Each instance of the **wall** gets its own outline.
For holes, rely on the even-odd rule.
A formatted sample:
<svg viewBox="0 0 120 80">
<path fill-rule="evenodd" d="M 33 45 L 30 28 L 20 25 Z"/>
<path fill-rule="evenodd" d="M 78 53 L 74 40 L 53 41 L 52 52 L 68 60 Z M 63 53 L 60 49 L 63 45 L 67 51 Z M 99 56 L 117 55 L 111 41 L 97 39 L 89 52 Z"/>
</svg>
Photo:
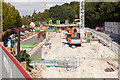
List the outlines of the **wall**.
<svg viewBox="0 0 120 80">
<path fill-rule="evenodd" d="M 2 65 L 0 67 L 0 80 L 2 79 Z M 0 54 L 0 64 L 2 64 L 2 56 L 1 51 Z M 2 48 L 0 46 L 0 52 L 1 50 L 2 52 Z"/>
<path fill-rule="evenodd" d="M 105 22 L 105 31 L 110 32 L 117 35 L 120 35 L 119 32 L 120 34 L 120 23 L 118 22 Z"/>
<path fill-rule="evenodd" d="M 114 40 L 120 44 L 120 23 L 118 22 L 105 22 L 105 33 L 110 35 L 110 37 L 114 39 Z"/>
<path fill-rule="evenodd" d="M 13 55 L 8 52 L 5 48 L 6 47 L 3 47 L 0 43 L 0 56 L 1 54 L 0 59 L 2 59 L 1 65 L 2 67 L 2 71 L 1 75 L 2 73 L 2 78 L 21 78 L 25 79 L 29 78 L 31 80 L 32 78 L 29 74 L 21 65 L 16 59 L 17 58 L 13 57 Z"/>
<path fill-rule="evenodd" d="M 91 31 L 94 36 L 95 37 L 99 39 L 100 40 L 105 44 L 114 52 L 118 54 L 119 54 L 119 51 L 120 45 L 119 45 L 115 42 L 111 40 L 106 37 L 103 36 L 99 34 L 94 30 L 92 29 L 88 29 L 87 27 L 87 30 Z"/>
</svg>

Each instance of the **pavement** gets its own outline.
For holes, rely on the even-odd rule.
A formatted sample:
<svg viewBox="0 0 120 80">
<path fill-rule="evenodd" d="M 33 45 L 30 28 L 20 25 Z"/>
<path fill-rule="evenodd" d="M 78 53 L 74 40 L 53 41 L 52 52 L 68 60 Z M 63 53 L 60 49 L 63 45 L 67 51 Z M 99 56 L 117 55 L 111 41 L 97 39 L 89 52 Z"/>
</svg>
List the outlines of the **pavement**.
<svg viewBox="0 0 120 80">
<path fill-rule="evenodd" d="M 40 45 L 35 48 L 36 49 L 30 50 L 32 51 L 27 54 L 30 54 L 30 59 L 42 59 L 42 49 Z"/>
<path fill-rule="evenodd" d="M 29 37 L 28 38 L 21 41 L 21 45 L 26 45 L 31 46 L 32 45 L 36 47 L 32 48 L 34 49 L 28 50 L 28 54 L 30 55 L 30 59 L 41 59 L 41 55 L 42 57 L 41 52 L 42 54 L 41 50 L 42 50 L 40 45 L 38 44 L 42 41 L 39 39 L 38 38 L 37 34 L 34 35 Z M 32 44 L 37 43 L 34 45 Z"/>
<path fill-rule="evenodd" d="M 22 41 L 21 44 L 22 42 L 24 46 L 24 44 L 27 45 L 32 45 L 34 43 L 38 44 L 40 41 L 39 39 L 38 41 L 38 37 L 37 34 L 34 35 Z"/>
</svg>

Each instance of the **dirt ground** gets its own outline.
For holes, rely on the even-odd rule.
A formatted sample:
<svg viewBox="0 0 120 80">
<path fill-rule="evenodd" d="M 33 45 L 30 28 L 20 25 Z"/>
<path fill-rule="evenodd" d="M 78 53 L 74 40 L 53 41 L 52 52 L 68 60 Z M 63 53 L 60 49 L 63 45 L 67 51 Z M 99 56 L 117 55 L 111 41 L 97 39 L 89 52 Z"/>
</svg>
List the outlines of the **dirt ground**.
<svg viewBox="0 0 120 80">
<path fill-rule="evenodd" d="M 57 57 L 71 57 L 80 58 L 80 67 L 77 68 L 73 70 L 67 71 L 64 69 L 57 68 L 53 67 L 47 68 L 48 67 L 41 68 L 40 66 L 38 67 L 40 72 L 41 77 L 46 78 L 118 78 L 118 69 L 116 69 L 116 66 L 118 66 L 117 60 L 115 60 L 118 56 L 111 50 L 107 47 L 102 45 L 102 44 L 97 41 L 92 41 L 89 43 L 82 43 L 82 46 L 80 47 L 72 48 L 67 44 L 62 44 L 62 42 L 66 42 L 65 38 L 64 40 L 63 38 L 63 34 L 61 33 L 56 33 L 56 36 L 55 36 L 51 38 L 50 39 L 49 43 L 51 43 L 51 49 L 45 51 L 47 52 L 44 56 L 45 59 L 48 60 L 53 59 Z M 112 68 L 115 70 L 111 72 L 105 72 L 106 67 L 107 68 Z M 109 64 L 110 63 L 112 64 Z"/>
</svg>

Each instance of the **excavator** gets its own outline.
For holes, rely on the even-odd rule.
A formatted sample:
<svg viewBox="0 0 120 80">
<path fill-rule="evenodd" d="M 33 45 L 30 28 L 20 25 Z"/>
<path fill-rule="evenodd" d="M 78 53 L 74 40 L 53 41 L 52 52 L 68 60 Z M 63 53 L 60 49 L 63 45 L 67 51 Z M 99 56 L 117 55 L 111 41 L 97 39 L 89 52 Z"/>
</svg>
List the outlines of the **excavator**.
<svg viewBox="0 0 120 80">
<path fill-rule="evenodd" d="M 77 46 L 81 46 L 82 41 L 83 40 L 78 37 L 75 37 L 73 33 L 73 30 L 72 29 L 67 27 L 67 31 L 66 29 L 67 32 L 66 36 L 67 35 L 66 39 L 68 42 L 70 47 L 74 46 L 73 45 L 77 47 Z"/>
</svg>

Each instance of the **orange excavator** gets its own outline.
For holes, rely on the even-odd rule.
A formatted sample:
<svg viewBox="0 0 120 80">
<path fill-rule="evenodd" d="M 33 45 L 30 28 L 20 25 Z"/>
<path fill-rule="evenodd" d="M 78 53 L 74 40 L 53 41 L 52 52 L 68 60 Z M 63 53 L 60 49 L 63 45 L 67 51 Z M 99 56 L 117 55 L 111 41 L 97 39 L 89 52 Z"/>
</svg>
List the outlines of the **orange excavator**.
<svg viewBox="0 0 120 80">
<path fill-rule="evenodd" d="M 77 37 L 74 37 L 73 30 L 72 29 L 67 27 L 67 31 L 66 29 L 67 33 L 66 35 L 68 36 L 66 38 L 68 42 L 70 47 L 72 47 L 72 45 L 79 46 L 81 46 L 82 41 L 83 40 Z"/>
</svg>

